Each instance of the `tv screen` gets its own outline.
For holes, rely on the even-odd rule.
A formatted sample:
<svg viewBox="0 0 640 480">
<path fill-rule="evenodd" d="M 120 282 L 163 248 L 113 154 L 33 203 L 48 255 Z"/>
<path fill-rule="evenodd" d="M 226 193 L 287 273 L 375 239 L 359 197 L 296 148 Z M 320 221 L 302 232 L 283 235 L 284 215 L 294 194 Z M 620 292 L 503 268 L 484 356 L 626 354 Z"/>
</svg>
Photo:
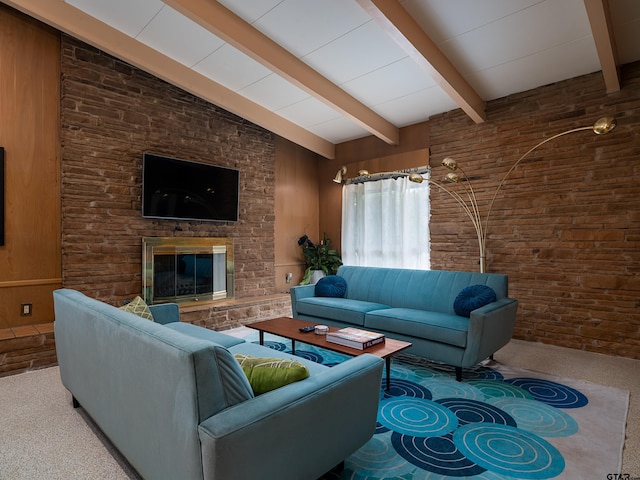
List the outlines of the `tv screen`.
<svg viewBox="0 0 640 480">
<path fill-rule="evenodd" d="M 143 159 L 142 190 L 142 216 L 148 218 L 158 218 L 183 220 L 234 222 L 238 220 L 239 189 L 239 170 L 168 157 L 144 152 Z"/>
</svg>

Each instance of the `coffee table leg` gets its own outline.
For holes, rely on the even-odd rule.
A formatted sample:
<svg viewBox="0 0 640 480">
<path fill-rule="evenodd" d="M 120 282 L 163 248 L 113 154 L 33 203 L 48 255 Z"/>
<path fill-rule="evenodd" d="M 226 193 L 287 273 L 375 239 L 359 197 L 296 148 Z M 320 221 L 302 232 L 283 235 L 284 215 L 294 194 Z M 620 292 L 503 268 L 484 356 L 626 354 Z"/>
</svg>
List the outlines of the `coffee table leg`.
<svg viewBox="0 0 640 480">
<path fill-rule="evenodd" d="M 263 331 L 259 331 L 259 343 L 260 345 L 264 345 L 264 333 Z"/>
<path fill-rule="evenodd" d="M 293 339 L 291 340 L 292 344 L 292 355 L 295 355 L 295 340 Z"/>
<path fill-rule="evenodd" d="M 390 374 L 391 362 L 391 358 L 390 356 L 385 359 L 386 361 L 386 391 L 388 391 L 390 387 Z"/>
</svg>

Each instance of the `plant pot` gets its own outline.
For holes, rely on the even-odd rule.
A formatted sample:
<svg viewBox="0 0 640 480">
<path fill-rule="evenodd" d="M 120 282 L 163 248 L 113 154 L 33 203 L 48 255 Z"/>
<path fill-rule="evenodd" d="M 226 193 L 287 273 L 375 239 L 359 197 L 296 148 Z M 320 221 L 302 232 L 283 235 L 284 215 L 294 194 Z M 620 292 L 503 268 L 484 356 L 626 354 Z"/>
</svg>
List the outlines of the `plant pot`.
<svg viewBox="0 0 640 480">
<path fill-rule="evenodd" d="M 325 276 L 325 274 L 323 270 L 312 270 L 310 279 L 309 284 L 316 284 L 319 280 Z"/>
</svg>

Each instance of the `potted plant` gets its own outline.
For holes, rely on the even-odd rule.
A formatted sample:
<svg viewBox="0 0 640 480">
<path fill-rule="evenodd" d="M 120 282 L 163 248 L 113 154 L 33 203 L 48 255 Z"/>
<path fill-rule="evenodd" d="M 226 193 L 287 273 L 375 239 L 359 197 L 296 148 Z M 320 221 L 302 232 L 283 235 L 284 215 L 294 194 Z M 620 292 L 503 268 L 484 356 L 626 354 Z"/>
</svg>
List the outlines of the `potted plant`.
<svg viewBox="0 0 640 480">
<path fill-rule="evenodd" d="M 343 264 L 339 252 L 331 247 L 331 241 L 324 232 L 323 240 L 319 244 L 315 244 L 309 239 L 307 235 L 304 235 L 298 239 L 298 244 L 302 249 L 305 258 L 306 268 L 303 278 L 300 284 L 304 285 L 312 283 L 312 272 L 317 271 L 322 271 L 322 276 L 336 274 L 339 266 Z"/>
</svg>

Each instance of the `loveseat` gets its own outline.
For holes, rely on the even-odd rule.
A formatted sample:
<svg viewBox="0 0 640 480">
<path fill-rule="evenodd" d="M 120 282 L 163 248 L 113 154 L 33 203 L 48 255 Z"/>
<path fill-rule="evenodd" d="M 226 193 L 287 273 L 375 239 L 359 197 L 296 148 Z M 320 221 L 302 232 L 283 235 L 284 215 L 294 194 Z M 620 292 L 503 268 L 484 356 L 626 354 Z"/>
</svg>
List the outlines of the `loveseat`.
<svg viewBox="0 0 640 480">
<path fill-rule="evenodd" d="M 484 360 L 510 341 L 513 332 L 518 301 L 508 297 L 508 276 L 501 274 L 347 266 L 342 265 L 337 272 L 338 287 L 333 295 L 321 296 L 316 294 L 320 284 L 291 287 L 290 291 L 293 317 L 325 325 L 340 327 L 354 327 L 383 333 L 388 337 L 413 343 L 408 353 L 454 366 L 457 380 L 461 380 L 462 368 L 470 367 Z M 462 312 L 465 316 L 456 314 L 454 304 L 459 297 L 474 303 L 478 298 L 462 298 L 465 293 L 473 290 L 478 284 L 495 293 L 495 300 L 475 310 Z"/>
<path fill-rule="evenodd" d="M 71 393 L 74 406 L 81 406 L 121 453 L 143 478 L 152 480 L 201 479 L 315 479 L 333 468 L 370 439 L 375 430 L 383 364 L 382 360 L 369 354 L 353 358 L 331 368 L 228 335 L 180 322 L 177 304 L 150 306 L 154 322 L 88 297 L 78 291 L 63 289 L 54 292 L 56 346 L 62 383 Z M 294 358 L 308 368 L 307 378 L 256 396 L 235 354 L 263 357 Z"/>
</svg>

